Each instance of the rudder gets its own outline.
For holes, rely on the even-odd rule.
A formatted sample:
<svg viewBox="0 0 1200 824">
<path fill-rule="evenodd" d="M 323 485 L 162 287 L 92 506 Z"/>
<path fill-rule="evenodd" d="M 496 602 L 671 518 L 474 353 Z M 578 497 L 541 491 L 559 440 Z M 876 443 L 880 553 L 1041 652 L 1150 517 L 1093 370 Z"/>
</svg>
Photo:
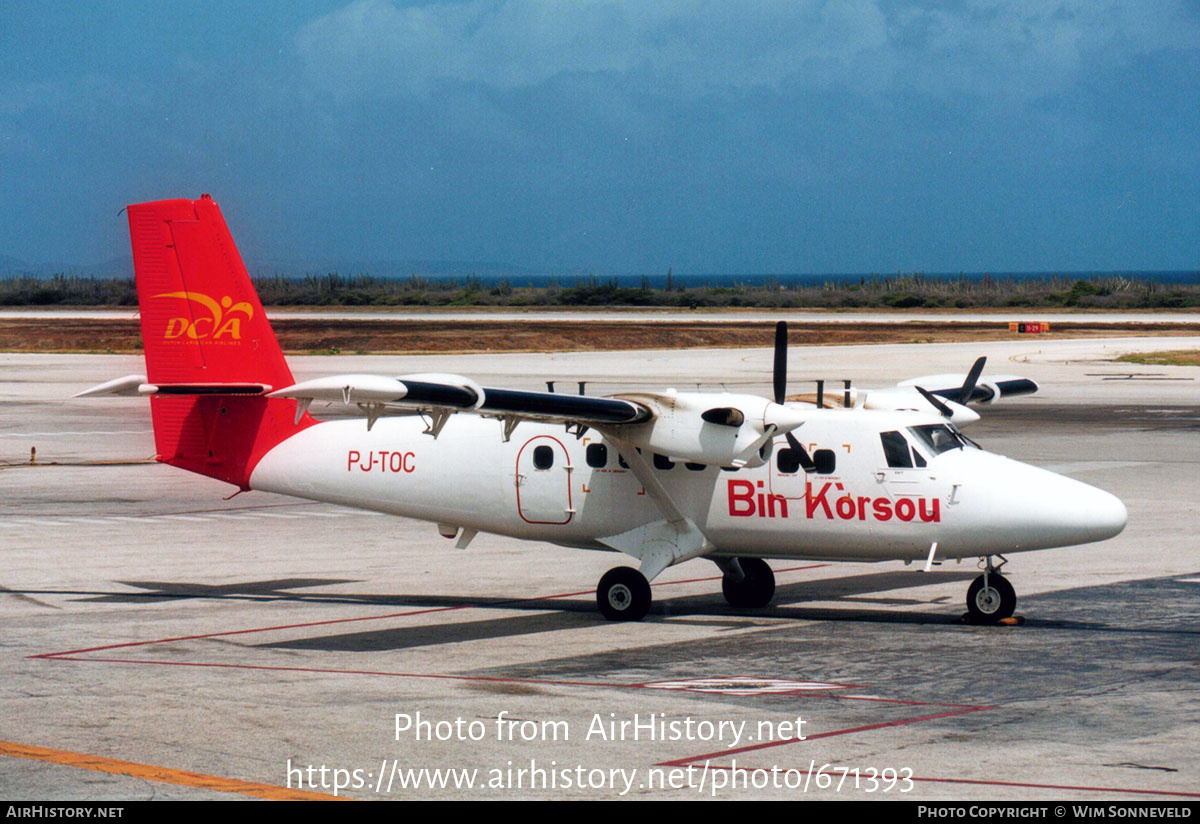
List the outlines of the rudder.
<svg viewBox="0 0 1200 824">
<path fill-rule="evenodd" d="M 206 194 L 198 200 L 177 199 L 129 205 L 128 212 L 148 383 L 160 388 L 151 401 L 158 460 L 247 488 L 251 470 L 264 453 L 296 432 L 316 422 L 306 414 L 294 422 L 295 402 L 261 397 L 267 392 L 293 385 L 293 377 L 217 204 Z"/>
</svg>

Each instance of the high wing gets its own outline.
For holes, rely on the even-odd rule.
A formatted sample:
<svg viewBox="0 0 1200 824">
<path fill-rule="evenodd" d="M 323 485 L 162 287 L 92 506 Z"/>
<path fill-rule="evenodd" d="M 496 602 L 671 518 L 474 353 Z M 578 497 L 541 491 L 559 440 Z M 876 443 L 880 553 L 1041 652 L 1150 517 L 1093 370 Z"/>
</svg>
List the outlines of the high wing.
<svg viewBox="0 0 1200 824">
<path fill-rule="evenodd" d="M 967 374 L 941 374 L 908 379 L 891 388 L 868 391 L 863 402 L 865 409 L 936 411 L 957 425 L 962 426 L 980 420 L 979 414 L 968 407 L 969 403 L 992 403 L 1003 397 L 1034 394 L 1040 387 L 1030 379 L 1009 375 L 990 375 L 985 379 L 982 374 L 986 363 L 986 357 L 979 357 Z"/>
<path fill-rule="evenodd" d="M 392 377 L 364 374 L 345 374 L 308 380 L 268 393 L 268 397 L 297 399 L 299 416 L 315 400 L 357 404 L 367 415 L 368 429 L 386 408 L 404 409 L 430 414 L 430 434 L 438 434 L 448 415 L 457 412 L 470 412 L 500 418 L 506 422 L 505 440 L 517 421 L 530 420 L 585 426 L 605 424 L 630 424 L 648 420 L 652 414 L 646 406 L 619 399 L 486 387 L 466 377 L 450 374 L 421 374 Z"/>
<path fill-rule="evenodd" d="M 652 419 L 653 413 L 646 405 L 621 399 L 484 387 L 468 378 L 450 374 L 425 374 L 394 377 L 369 374 L 343 374 L 303 381 L 281 389 L 265 384 L 240 383 L 236 384 L 149 384 L 145 375 L 132 375 L 112 380 L 79 393 L 74 397 L 184 395 L 264 395 L 270 398 L 297 399 L 297 421 L 313 402 L 317 400 L 357 405 L 367 414 L 368 430 L 387 407 L 431 414 L 435 418 L 462 411 L 517 421 L 528 420 L 586 426 L 641 423 Z"/>
<path fill-rule="evenodd" d="M 465 412 L 501 419 L 505 441 L 520 421 L 528 420 L 599 429 L 611 437 L 640 448 L 687 461 L 736 466 L 761 464 L 763 457 L 759 453 L 774 435 L 788 432 L 804 423 L 805 413 L 758 396 L 723 393 L 632 393 L 626 396 L 598 397 L 480 386 L 470 378 L 449 374 L 419 374 L 393 378 L 375 375 L 338 375 L 305 381 L 268 393 L 268 397 L 297 399 L 299 416 L 316 400 L 356 404 L 366 413 L 368 428 L 387 408 L 406 409 L 428 416 L 428 433 L 436 437 L 451 414 Z"/>
<path fill-rule="evenodd" d="M 961 386 L 964 375 L 948 374 L 922 377 L 903 381 L 897 386 L 921 386 L 934 394 L 959 403 L 979 403 L 988 404 L 1004 398 L 1035 394 L 1039 389 L 1038 383 L 1030 379 L 1013 375 L 990 375 L 973 387 L 969 398 L 963 399 L 961 395 Z"/>
</svg>

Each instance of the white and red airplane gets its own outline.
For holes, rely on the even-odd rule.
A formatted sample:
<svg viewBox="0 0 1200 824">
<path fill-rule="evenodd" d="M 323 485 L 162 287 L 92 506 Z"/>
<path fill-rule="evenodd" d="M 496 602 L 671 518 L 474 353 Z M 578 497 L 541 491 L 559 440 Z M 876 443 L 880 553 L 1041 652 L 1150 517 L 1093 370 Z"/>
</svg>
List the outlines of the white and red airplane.
<svg viewBox="0 0 1200 824">
<path fill-rule="evenodd" d="M 1013 615 L 1017 596 L 999 570 L 1010 553 L 1105 540 L 1123 531 L 1127 510 L 1116 497 L 1080 482 L 984 451 L 960 433 L 957 425 L 979 419 L 966 403 L 1037 391 L 1036 383 L 1014 376 L 982 377 L 983 359 L 966 375 L 929 376 L 881 390 L 846 389 L 833 405 L 825 397 L 786 399 L 786 326 L 777 326 L 773 399 L 746 394 L 663 391 L 600 397 L 486 387 L 467 377 L 442 373 L 388 376 L 351 373 L 295 383 L 217 204 L 205 194 L 198 200 L 168 200 L 128 206 L 147 373 L 110 381 L 79 395 L 149 395 L 159 461 L 228 482 L 242 490 L 261 490 L 430 521 L 461 549 L 481 531 L 575 548 L 624 552 L 640 563 L 606 572 L 597 589 L 598 609 L 610 620 L 640 620 L 652 606 L 649 582 L 671 565 L 703 556 L 723 570 L 723 595 L 736 608 L 763 607 L 774 595 L 774 575 L 764 559 L 924 562 L 926 570 L 946 559 L 981 557 L 983 572 L 967 589 L 967 612 L 977 622 L 995 622 Z M 318 421 L 308 411 L 314 401 L 356 405 L 366 418 Z"/>
</svg>

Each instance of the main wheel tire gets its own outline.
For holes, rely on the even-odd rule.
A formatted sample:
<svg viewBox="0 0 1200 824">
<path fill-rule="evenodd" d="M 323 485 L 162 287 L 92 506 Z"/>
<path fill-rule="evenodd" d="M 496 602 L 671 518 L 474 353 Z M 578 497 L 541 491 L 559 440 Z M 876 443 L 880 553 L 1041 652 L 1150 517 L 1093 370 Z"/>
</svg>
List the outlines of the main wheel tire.
<svg viewBox="0 0 1200 824">
<path fill-rule="evenodd" d="M 968 589 L 966 600 L 968 612 L 971 620 L 976 623 L 995 623 L 1012 616 L 1015 610 L 1016 600 L 1015 590 L 1005 577 L 996 572 L 987 574 L 987 585 L 983 575 L 976 578 Z"/>
<path fill-rule="evenodd" d="M 773 572 L 766 562 L 757 558 L 738 558 L 739 564 L 745 576 L 741 581 L 736 581 L 727 573 L 722 578 L 722 590 L 725 598 L 731 606 L 742 608 L 760 608 L 769 604 L 774 595 L 775 583 Z"/>
<path fill-rule="evenodd" d="M 611 621 L 640 621 L 648 613 L 652 600 L 651 588 L 645 576 L 637 570 L 629 567 L 618 567 L 609 571 L 601 578 L 596 592 L 598 608 L 604 617 Z"/>
</svg>

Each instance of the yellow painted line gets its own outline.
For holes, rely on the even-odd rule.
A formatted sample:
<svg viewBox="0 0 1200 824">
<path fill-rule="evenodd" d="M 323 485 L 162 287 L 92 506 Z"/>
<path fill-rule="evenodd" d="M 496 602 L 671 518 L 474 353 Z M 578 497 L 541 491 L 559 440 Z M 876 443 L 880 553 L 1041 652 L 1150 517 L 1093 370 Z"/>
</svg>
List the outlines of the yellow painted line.
<svg viewBox="0 0 1200 824">
<path fill-rule="evenodd" d="M 343 797 L 196 773 L 163 767 L 11 742 L 0 741 L 0 755 L 54 763 L 73 767 L 169 784 L 251 796 L 271 800 L 350 800 Z"/>
</svg>

